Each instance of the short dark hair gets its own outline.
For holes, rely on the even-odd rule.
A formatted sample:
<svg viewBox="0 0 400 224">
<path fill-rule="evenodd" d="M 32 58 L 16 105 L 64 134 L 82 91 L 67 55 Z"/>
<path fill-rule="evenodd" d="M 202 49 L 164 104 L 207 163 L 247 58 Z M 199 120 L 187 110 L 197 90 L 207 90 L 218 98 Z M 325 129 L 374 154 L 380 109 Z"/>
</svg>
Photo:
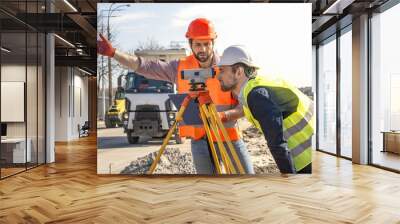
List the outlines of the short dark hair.
<svg viewBox="0 0 400 224">
<path fill-rule="evenodd" d="M 236 63 L 232 65 L 232 71 L 235 73 L 239 67 L 242 67 L 244 70 L 244 74 L 245 72 L 246 77 L 251 78 L 256 76 L 257 74 L 256 70 L 258 70 L 254 67 L 251 67 L 243 63 L 239 62 L 240 63 Z"/>
</svg>

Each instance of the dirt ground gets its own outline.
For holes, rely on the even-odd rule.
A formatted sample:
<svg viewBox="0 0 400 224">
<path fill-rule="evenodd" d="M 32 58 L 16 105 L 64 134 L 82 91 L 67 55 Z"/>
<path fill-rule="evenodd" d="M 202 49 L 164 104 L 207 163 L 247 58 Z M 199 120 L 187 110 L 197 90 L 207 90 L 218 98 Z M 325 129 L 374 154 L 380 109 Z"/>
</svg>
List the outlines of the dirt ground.
<svg viewBox="0 0 400 224">
<path fill-rule="evenodd" d="M 279 171 L 267 147 L 264 137 L 260 132 L 244 119 L 239 121 L 239 127 L 242 132 L 244 141 L 251 156 L 252 161 L 254 165 L 255 174 L 263 174 L 278 173 Z M 177 144 L 172 147 L 168 146 L 163 154 L 155 172 L 155 174 L 195 174 L 196 172 L 193 164 L 192 157 L 190 152 L 180 150 Z M 150 167 L 156 155 L 156 152 L 151 152 L 146 155 L 139 157 L 133 161 L 120 172 L 122 174 L 144 174 Z"/>
</svg>

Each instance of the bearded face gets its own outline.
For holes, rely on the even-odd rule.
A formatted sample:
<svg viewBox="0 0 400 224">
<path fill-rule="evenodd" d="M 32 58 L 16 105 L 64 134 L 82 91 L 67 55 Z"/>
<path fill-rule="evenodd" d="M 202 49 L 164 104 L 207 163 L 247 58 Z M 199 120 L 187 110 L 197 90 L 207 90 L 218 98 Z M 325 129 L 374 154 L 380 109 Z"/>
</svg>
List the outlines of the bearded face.
<svg viewBox="0 0 400 224">
<path fill-rule="evenodd" d="M 213 53 L 213 41 L 211 40 L 199 40 L 193 39 L 192 42 L 191 46 L 193 54 L 198 61 L 203 63 L 207 62 L 212 59 Z"/>
<path fill-rule="evenodd" d="M 238 71 L 234 72 L 231 66 L 222 66 L 218 68 L 220 68 L 220 72 L 217 77 L 220 82 L 221 88 L 221 90 L 225 92 L 228 91 L 232 91 L 238 84 L 238 79 L 236 74 Z"/>
</svg>

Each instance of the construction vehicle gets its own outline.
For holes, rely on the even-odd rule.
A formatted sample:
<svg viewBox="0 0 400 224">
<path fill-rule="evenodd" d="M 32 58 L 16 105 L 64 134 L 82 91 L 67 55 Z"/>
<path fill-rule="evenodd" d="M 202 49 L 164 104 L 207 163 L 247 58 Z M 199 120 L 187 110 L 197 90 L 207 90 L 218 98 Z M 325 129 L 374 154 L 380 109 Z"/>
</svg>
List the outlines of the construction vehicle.
<svg viewBox="0 0 400 224">
<path fill-rule="evenodd" d="M 126 76 L 121 74 L 118 78 L 118 85 L 113 103 L 109 108 L 106 113 L 105 118 L 105 124 L 106 128 L 118 127 L 122 127 L 123 125 L 123 115 L 125 111 L 125 91 L 122 85 L 122 79 Z"/>
<path fill-rule="evenodd" d="M 173 94 L 176 92 L 175 87 L 171 82 L 148 79 L 134 72 L 128 72 L 125 78 L 126 79 L 125 96 L 125 112 L 123 115 L 124 127 L 124 131 L 127 135 L 128 143 L 133 144 L 138 142 L 140 138 L 144 137 L 159 138 L 164 138 L 168 132 L 170 128 L 174 123 L 177 111 L 176 108 L 169 98 L 169 94 Z M 177 130 L 174 134 L 174 138 L 177 144 L 182 144 L 184 139 L 180 137 Z"/>
</svg>

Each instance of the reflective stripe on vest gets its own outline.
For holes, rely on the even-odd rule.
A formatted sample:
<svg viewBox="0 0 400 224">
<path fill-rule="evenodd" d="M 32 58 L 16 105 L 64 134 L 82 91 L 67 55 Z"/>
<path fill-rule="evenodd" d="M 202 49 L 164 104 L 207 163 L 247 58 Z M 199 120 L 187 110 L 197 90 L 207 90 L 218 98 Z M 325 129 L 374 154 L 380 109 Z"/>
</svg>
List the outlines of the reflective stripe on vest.
<svg viewBox="0 0 400 224">
<path fill-rule="evenodd" d="M 232 97 L 231 92 L 224 92 L 221 90 L 220 83 L 216 77 L 211 79 L 207 79 L 206 84 L 210 94 L 210 96 L 214 103 L 218 111 L 225 111 L 233 108 L 237 105 L 238 101 Z M 177 87 L 178 93 L 184 93 L 189 91 L 190 87 L 188 80 L 181 79 L 181 71 L 185 69 L 192 69 L 199 68 L 198 62 L 194 56 L 191 55 L 184 58 L 179 61 L 177 76 Z M 182 137 L 189 137 L 195 140 L 202 139 L 205 135 L 205 131 L 202 125 L 183 125 L 185 124 L 179 126 L 179 132 Z M 237 121 L 223 123 L 231 140 L 235 141 L 241 138 L 240 137 L 237 126 Z M 213 133 L 213 141 L 217 140 Z M 224 140 L 222 134 L 220 134 L 221 138 Z M 219 73 L 217 70 L 217 76 Z"/>
<path fill-rule="evenodd" d="M 310 138 L 308 139 L 302 143 L 298 145 L 294 148 L 290 150 L 291 153 L 293 157 L 295 157 L 299 155 L 304 151 L 312 146 L 312 138 Z"/>
<path fill-rule="evenodd" d="M 294 161 L 296 170 L 299 171 L 312 162 L 311 161 L 312 152 L 311 148 L 312 144 L 313 126 L 313 122 L 314 118 L 313 113 L 313 104 L 311 100 L 296 88 L 281 80 L 269 80 L 266 78 L 258 75 L 257 77 L 248 81 L 242 92 L 243 107 L 246 118 L 258 128 L 262 132 L 263 132 L 259 123 L 253 116 L 247 104 L 247 98 L 252 89 L 259 87 L 281 87 L 288 89 L 293 93 L 294 93 L 299 100 L 296 111 L 291 114 L 283 120 L 283 127 L 284 137 L 287 142 L 287 147 L 290 151 Z M 270 88 L 271 92 L 274 88 Z"/>
<path fill-rule="evenodd" d="M 284 129 L 284 136 L 291 136 L 293 135 L 300 130 L 301 130 L 308 125 L 310 120 L 312 119 L 314 107 L 311 103 L 304 117 L 303 117 L 299 119 L 301 120 L 296 123 L 294 122 L 296 121 L 291 121 L 296 124 L 289 128 Z M 291 119 L 290 116 L 286 119 Z M 296 115 L 298 115 L 297 113 Z"/>
</svg>

